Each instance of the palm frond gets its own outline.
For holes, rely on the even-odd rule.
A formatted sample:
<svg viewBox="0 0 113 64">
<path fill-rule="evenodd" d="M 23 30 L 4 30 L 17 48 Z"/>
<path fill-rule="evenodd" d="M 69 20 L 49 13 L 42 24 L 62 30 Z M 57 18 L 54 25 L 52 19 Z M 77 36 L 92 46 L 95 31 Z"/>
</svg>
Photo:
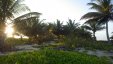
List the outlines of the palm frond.
<svg viewBox="0 0 113 64">
<path fill-rule="evenodd" d="M 98 23 L 99 25 L 104 24 L 109 21 L 109 19 L 106 15 L 106 17 L 103 17 L 98 20 Z"/>
<path fill-rule="evenodd" d="M 9 7 L 9 11 L 13 12 L 14 14 L 18 14 L 24 11 L 30 11 L 30 9 L 28 8 L 29 7 L 24 4 L 21 3 L 25 0 L 17 0 L 15 1 L 14 2 L 10 8 Z"/>
<path fill-rule="evenodd" d="M 87 26 L 91 28 L 93 32 L 94 32 L 105 29 L 105 25 L 104 27 L 103 24 L 98 24 L 99 20 L 98 22 L 98 19 L 88 19 L 90 20 L 86 20 L 88 21 L 83 24 L 87 24 L 85 26 Z M 89 30 L 91 30 L 87 28 L 87 27 L 85 28 Z"/>
<path fill-rule="evenodd" d="M 103 14 L 98 12 L 90 12 L 88 13 L 81 17 L 83 18 L 80 19 L 86 19 L 97 18 L 103 16 Z"/>
<path fill-rule="evenodd" d="M 111 12 L 113 11 L 113 5 L 112 3 L 109 7 Z"/>
<path fill-rule="evenodd" d="M 100 31 L 106 28 L 104 27 L 106 26 L 99 25 L 97 26 L 96 27 L 96 31 Z"/>
<path fill-rule="evenodd" d="M 113 20 L 113 11 L 110 16 L 110 20 Z"/>
<path fill-rule="evenodd" d="M 29 7 L 24 4 L 19 5 L 21 4 L 19 4 L 14 7 L 16 8 L 14 8 L 10 11 L 17 15 L 23 12 L 24 11 L 25 12 L 26 11 L 30 11 Z"/>
<path fill-rule="evenodd" d="M 91 18 L 93 19 L 88 19 L 84 24 L 94 23 L 98 23 L 99 18 Z"/>
<path fill-rule="evenodd" d="M 91 9 L 98 10 L 96 11 L 102 12 L 103 10 L 102 11 L 102 6 L 99 5 L 95 3 L 88 3 L 88 5 L 91 5 Z"/>
<path fill-rule="evenodd" d="M 87 25 L 83 25 L 82 28 L 88 30 L 92 30 L 92 27 Z"/>
<path fill-rule="evenodd" d="M 20 20 L 32 17 L 38 17 L 42 14 L 41 13 L 35 12 L 32 12 L 25 14 L 14 19 L 15 20 Z"/>
</svg>

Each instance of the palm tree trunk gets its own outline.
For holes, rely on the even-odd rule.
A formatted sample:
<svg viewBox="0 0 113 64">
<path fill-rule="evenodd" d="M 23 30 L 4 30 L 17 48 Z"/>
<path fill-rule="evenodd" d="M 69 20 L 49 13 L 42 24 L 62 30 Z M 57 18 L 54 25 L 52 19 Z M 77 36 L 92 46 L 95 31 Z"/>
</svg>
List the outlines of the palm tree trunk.
<svg viewBox="0 0 113 64">
<path fill-rule="evenodd" d="M 95 42 L 96 40 L 95 31 L 93 31 L 93 36 Z"/>
<path fill-rule="evenodd" d="M 0 30 L 0 51 L 3 52 L 4 50 L 4 45 L 6 36 L 2 27 Z M 3 28 L 3 25 L 2 26 Z"/>
<path fill-rule="evenodd" d="M 112 43 L 110 41 L 108 30 L 108 22 L 106 22 L 106 34 L 108 42 L 108 43 Z"/>
<path fill-rule="evenodd" d="M 5 31 L 5 26 L 6 28 L 5 21 L 5 14 L 2 20 L 3 22 L 0 23 L 0 51 L 3 51 L 3 47 L 5 42 L 6 34 L 4 33 Z"/>
</svg>

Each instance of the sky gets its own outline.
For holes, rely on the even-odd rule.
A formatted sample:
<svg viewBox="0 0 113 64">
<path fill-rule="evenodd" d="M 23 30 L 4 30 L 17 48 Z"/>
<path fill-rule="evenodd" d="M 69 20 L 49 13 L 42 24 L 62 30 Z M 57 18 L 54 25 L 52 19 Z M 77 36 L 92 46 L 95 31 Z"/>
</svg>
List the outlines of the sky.
<svg viewBox="0 0 113 64">
<path fill-rule="evenodd" d="M 57 19 L 58 19 L 64 22 L 65 23 L 69 20 L 67 19 L 71 19 L 77 21 L 75 22 L 80 22 L 82 24 L 86 21 L 84 20 L 80 20 L 81 17 L 88 12 L 93 11 L 89 9 L 90 7 L 91 6 L 87 6 L 87 3 L 91 2 L 91 0 L 25 0 L 25 4 L 32 10 L 30 11 L 42 13 L 42 16 L 41 14 L 40 19 L 47 19 L 43 22 L 55 22 L 56 20 Z M 104 40 L 108 39 L 106 37 L 106 31 L 104 30 L 102 31 L 100 31 L 96 32 L 96 35 L 98 40 Z M 111 34 L 113 31 L 112 27 L 113 23 L 111 21 L 109 24 L 109 33 L 111 37 Z"/>
</svg>

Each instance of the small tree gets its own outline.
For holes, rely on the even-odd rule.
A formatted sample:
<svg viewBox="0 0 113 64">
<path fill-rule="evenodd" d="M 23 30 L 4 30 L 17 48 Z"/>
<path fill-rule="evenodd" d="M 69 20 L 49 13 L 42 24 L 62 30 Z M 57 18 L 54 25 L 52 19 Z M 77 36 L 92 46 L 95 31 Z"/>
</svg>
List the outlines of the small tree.
<svg viewBox="0 0 113 64">
<path fill-rule="evenodd" d="M 92 31 L 93 37 L 96 42 L 96 38 L 95 33 L 98 31 L 105 29 L 105 26 L 101 25 L 98 25 L 97 22 L 88 21 L 81 27 L 83 28 L 87 30 L 88 30 Z"/>
</svg>

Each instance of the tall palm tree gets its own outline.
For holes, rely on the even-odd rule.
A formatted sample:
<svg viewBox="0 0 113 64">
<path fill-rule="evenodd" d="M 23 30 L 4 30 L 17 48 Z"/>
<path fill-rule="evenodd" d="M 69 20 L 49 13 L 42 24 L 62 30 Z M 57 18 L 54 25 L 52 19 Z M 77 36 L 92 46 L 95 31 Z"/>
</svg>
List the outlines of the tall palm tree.
<svg viewBox="0 0 113 64">
<path fill-rule="evenodd" d="M 14 14 L 19 14 L 19 11 L 21 13 L 23 11 L 29 10 L 29 9 L 26 5 L 22 3 L 24 1 L 22 0 L 0 0 L 0 44 L 2 45 L 4 42 L 4 34 L 6 33 L 4 33 L 6 26 L 7 19 L 8 20 L 12 20 L 10 19 L 14 18 Z"/>
<path fill-rule="evenodd" d="M 92 31 L 93 37 L 96 42 L 96 38 L 95 33 L 98 31 L 105 29 L 105 26 L 101 25 L 98 25 L 97 22 L 87 21 L 82 27 L 87 30 L 88 30 Z"/>
<path fill-rule="evenodd" d="M 92 2 L 87 4 L 90 5 L 91 5 L 91 9 L 97 10 L 94 12 L 90 12 L 84 15 L 84 17 L 83 15 L 81 19 L 85 19 L 94 20 L 98 21 L 98 24 L 106 24 L 106 33 L 108 42 L 110 43 L 110 40 L 108 30 L 108 22 L 111 20 L 113 20 L 113 7 L 112 0 L 95 0 Z"/>
</svg>

